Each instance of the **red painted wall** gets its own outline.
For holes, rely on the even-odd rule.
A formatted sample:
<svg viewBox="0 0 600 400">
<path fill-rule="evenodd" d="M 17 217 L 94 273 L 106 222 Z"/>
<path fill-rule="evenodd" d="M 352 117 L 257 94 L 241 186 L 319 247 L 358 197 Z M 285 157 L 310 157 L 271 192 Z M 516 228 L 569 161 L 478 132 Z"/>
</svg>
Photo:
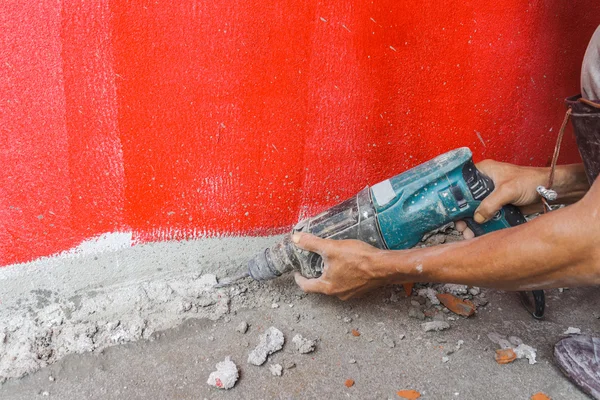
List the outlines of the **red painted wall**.
<svg viewBox="0 0 600 400">
<path fill-rule="evenodd" d="M 59 252 L 104 232 L 133 231 L 138 242 L 231 234 L 253 235 L 280 232 L 305 215 L 319 211 L 370 185 L 457 146 L 470 146 L 478 159 L 491 158 L 535 166 L 547 163 L 563 113 L 562 98 L 577 93 L 580 65 L 589 36 L 600 22 L 600 4 L 595 0 L 572 2 L 507 0 L 502 2 L 462 1 L 433 2 L 383 0 L 366 3 L 341 1 L 271 2 L 213 0 L 169 2 L 165 1 L 79 0 L 36 2 L 21 0 L 0 4 L 0 266 Z M 573 141 L 569 138 L 562 161 L 578 161 Z"/>
</svg>

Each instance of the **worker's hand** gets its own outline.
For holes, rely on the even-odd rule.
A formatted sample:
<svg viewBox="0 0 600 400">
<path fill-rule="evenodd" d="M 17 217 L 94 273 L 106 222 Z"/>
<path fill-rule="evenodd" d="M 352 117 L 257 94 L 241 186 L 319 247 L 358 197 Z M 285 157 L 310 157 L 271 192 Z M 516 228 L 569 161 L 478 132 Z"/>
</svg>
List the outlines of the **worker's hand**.
<svg viewBox="0 0 600 400">
<path fill-rule="evenodd" d="M 547 184 L 548 175 L 546 170 L 542 168 L 526 167 L 490 160 L 485 160 L 475 165 L 479 170 L 488 176 L 493 180 L 495 187 L 494 191 L 482 201 L 480 205 L 475 212 L 474 217 L 475 222 L 480 224 L 486 222 L 496 214 L 504 205 L 512 204 L 521 208 L 524 213 L 529 213 L 541 210 L 541 200 L 539 195 L 536 190 L 537 186 Z M 465 239 L 470 239 L 474 237 L 474 233 L 469 229 L 464 221 L 458 221 L 455 228 L 462 233 Z"/>
<path fill-rule="evenodd" d="M 324 264 L 323 274 L 319 278 L 313 279 L 308 279 L 296 273 L 295 278 L 296 282 L 305 293 L 321 293 L 336 296 L 343 300 L 362 295 L 371 290 L 387 283 L 385 279 L 377 276 L 374 266 L 374 259 L 380 254 L 380 250 L 366 243 L 356 240 L 337 240 L 323 239 L 313 235 L 304 233 L 295 233 L 292 237 L 293 242 L 300 248 L 319 254 L 323 258 Z"/>
</svg>

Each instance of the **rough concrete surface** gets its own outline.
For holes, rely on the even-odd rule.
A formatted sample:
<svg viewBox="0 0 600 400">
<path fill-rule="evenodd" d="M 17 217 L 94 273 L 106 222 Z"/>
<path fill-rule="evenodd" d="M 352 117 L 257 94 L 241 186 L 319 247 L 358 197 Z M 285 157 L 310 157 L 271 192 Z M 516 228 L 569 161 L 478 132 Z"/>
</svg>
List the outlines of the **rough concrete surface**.
<svg viewBox="0 0 600 400">
<path fill-rule="evenodd" d="M 105 399 L 251 399 L 326 398 L 380 399 L 395 398 L 397 390 L 414 389 L 422 393 L 422 399 L 526 399 L 540 390 L 555 399 L 586 399 L 585 395 L 567 381 L 553 363 L 553 345 L 569 327 L 578 327 L 584 335 L 598 332 L 600 294 L 595 288 L 547 291 L 547 319 L 538 322 L 523 310 L 515 294 L 483 289 L 476 314 L 469 318 L 457 316 L 417 295 L 406 298 L 401 287 L 385 287 L 366 298 L 344 302 L 321 295 L 305 295 L 295 285 L 291 276 L 260 284 L 246 280 L 239 285 L 217 290 L 210 288 L 216 278 L 239 269 L 253 252 L 275 241 L 271 238 L 241 240 L 219 239 L 206 243 L 189 242 L 146 245 L 85 258 L 56 259 L 1 270 L 0 362 L 6 377 L 40 369 L 20 379 L 8 379 L 0 389 L 1 399 L 28 399 L 47 396 L 58 399 L 100 398 Z M 269 362 L 257 367 L 244 362 L 264 332 L 272 325 L 282 331 L 286 340 L 282 350 L 267 357 Z M 499 345 L 487 336 L 518 345 L 519 340 L 537 349 L 537 363 L 531 366 L 525 358 L 506 365 L 498 365 L 493 358 Z M 239 381 L 227 392 L 206 385 L 211 372 L 228 356 L 239 368 Z M 451 328 L 440 332 L 423 332 L 421 320 L 407 316 L 415 304 L 424 310 L 427 322 L 445 320 Z M 318 340 L 317 350 L 307 355 L 300 354 L 291 339 L 298 334 Z M 274 378 L 271 365 L 282 365 L 282 376 Z M 245 335 L 235 330 L 243 321 L 249 326 Z M 356 382 L 351 388 L 343 385 L 348 378 Z M 66 269 L 71 275 L 56 274 Z M 85 279 L 81 274 L 98 274 Z M 44 287 L 39 279 L 49 278 Z M 208 254 L 216 255 L 203 263 Z"/>
</svg>

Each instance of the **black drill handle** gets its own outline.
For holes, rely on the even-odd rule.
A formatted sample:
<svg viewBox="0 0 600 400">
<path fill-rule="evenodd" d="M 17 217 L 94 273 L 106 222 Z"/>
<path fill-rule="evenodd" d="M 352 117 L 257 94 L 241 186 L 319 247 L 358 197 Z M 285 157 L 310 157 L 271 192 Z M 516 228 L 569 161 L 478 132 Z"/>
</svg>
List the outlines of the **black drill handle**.
<svg viewBox="0 0 600 400">
<path fill-rule="evenodd" d="M 469 173 L 464 172 L 464 177 L 470 187 L 473 185 L 473 182 L 478 182 L 478 191 L 472 193 L 477 200 L 481 201 L 494 191 L 495 186 L 492 179 L 480 171 L 473 165 L 469 165 Z M 492 219 L 497 220 L 503 218 L 510 227 L 521 225 L 527 221 L 519 209 L 513 205 L 509 204 L 502 207 Z M 531 314 L 537 319 L 542 319 L 545 309 L 545 298 L 543 290 L 532 291 L 533 297 L 533 309 L 530 309 Z M 477 224 L 471 216 L 464 219 L 467 225 L 473 232 L 475 236 L 480 236 L 490 232 L 492 230 L 485 230 L 485 224 Z M 527 297 L 523 292 L 522 297 Z"/>
</svg>

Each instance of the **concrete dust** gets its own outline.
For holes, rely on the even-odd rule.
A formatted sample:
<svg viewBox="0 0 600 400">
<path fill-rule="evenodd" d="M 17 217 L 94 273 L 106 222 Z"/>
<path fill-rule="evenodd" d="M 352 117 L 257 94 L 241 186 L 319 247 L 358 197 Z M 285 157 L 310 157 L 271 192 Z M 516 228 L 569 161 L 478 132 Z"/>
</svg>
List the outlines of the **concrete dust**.
<svg viewBox="0 0 600 400">
<path fill-rule="evenodd" d="M 248 290 L 258 288 L 257 282 L 232 288 L 214 289 L 217 279 L 213 270 L 225 274 L 241 269 L 248 257 L 273 241 L 264 239 L 223 238 L 184 242 L 147 244 L 103 254 L 52 258 L 0 269 L 0 297 L 2 304 L 0 311 L 0 383 L 10 378 L 17 378 L 51 364 L 69 354 L 101 351 L 108 347 L 151 337 L 153 333 L 174 327 L 191 318 L 207 318 L 213 320 L 224 318 L 232 311 L 231 298 L 236 297 L 235 307 L 252 307 L 274 300 L 271 295 L 246 296 Z"/>
<path fill-rule="evenodd" d="M 529 398 L 531 394 L 542 391 L 557 399 L 582 400 L 586 398 L 563 377 L 552 361 L 552 347 L 569 325 L 588 330 L 598 326 L 598 320 L 591 316 L 600 298 L 597 290 L 570 290 L 568 296 L 558 296 L 557 290 L 546 293 L 551 311 L 546 321 L 535 321 L 520 305 L 517 294 L 483 290 L 493 304 L 502 304 L 502 312 L 488 306 L 469 318 L 459 317 L 448 331 L 423 333 L 418 320 L 405 318 L 411 300 L 403 298 L 397 303 L 386 302 L 391 292 L 402 288 L 386 287 L 363 299 L 344 302 L 324 296 L 312 295 L 294 299 L 295 308 L 270 309 L 271 299 L 257 306 L 235 309 L 215 322 L 207 318 L 187 320 L 177 328 L 155 333 L 149 339 L 111 347 L 99 352 L 70 355 L 39 371 L 20 380 L 9 380 L 0 390 L 0 397 L 12 400 L 32 399 L 45 390 L 53 397 L 66 400 L 88 398 L 117 399 L 230 399 L 329 398 L 347 398 L 348 390 L 343 384 L 349 377 L 356 381 L 349 398 L 364 399 L 394 398 L 398 389 L 413 388 L 422 393 L 423 398 L 440 399 L 504 399 Z M 275 326 L 288 338 L 300 333 L 320 338 L 318 348 L 308 355 L 299 354 L 291 340 L 279 351 L 270 355 L 268 363 L 260 367 L 245 364 L 239 365 L 239 381 L 227 392 L 205 384 L 216 364 L 229 356 L 232 361 L 245 360 L 259 337 L 271 326 Z M 537 364 L 533 366 L 524 361 L 500 366 L 494 360 L 494 352 L 483 329 L 512 335 L 537 348 Z M 261 289 L 271 297 L 282 291 L 294 294 L 295 284 L 290 276 L 267 284 Z M 354 337 L 347 332 L 348 324 L 336 316 L 352 315 L 352 326 L 361 331 L 361 337 Z M 397 345 L 391 349 L 379 339 L 369 343 L 366 338 L 381 338 L 385 336 L 394 339 Z M 244 337 L 234 329 L 243 320 L 251 326 Z M 273 363 L 283 366 L 282 376 L 273 376 L 270 367 Z M 455 350 L 451 357 L 444 353 L 449 349 Z"/>
<path fill-rule="evenodd" d="M 247 359 L 257 366 L 269 361 L 268 367 L 241 366 L 233 392 L 236 398 L 281 398 L 286 392 L 292 397 L 315 398 L 347 396 L 344 380 L 350 376 L 356 381 L 352 389 L 357 398 L 391 398 L 400 387 L 415 387 L 428 398 L 520 398 L 543 389 L 557 398 L 581 399 L 585 398 L 552 367 L 552 345 L 569 326 L 579 326 L 593 332 L 599 320 L 588 317 L 594 313 L 594 300 L 583 300 L 574 294 L 596 295 L 591 291 L 547 292 L 550 315 L 546 321 L 535 321 L 521 308 L 515 294 L 438 284 L 416 284 L 414 294 L 407 299 L 401 286 L 384 287 L 365 299 L 343 302 L 331 297 L 304 294 L 288 276 L 264 284 L 246 279 L 228 288 L 214 288 L 220 277 L 239 271 L 251 255 L 277 240 L 273 238 L 238 241 L 223 237 L 208 245 L 191 242 L 145 245 L 92 259 L 50 260 L 55 273 L 69 272 L 74 280 L 54 281 L 41 271 L 50 265 L 19 266 L 0 271 L 0 281 L 18 285 L 13 297 L 10 288 L 0 288 L 0 297 L 6 307 L 0 309 L 0 377 L 6 379 L 30 374 L 22 380 L 9 380 L 0 390 L 0 398 L 28 399 L 43 392 L 60 399 L 98 398 L 223 398 L 216 382 L 224 377 L 213 375 L 215 388 L 206 385 L 206 378 L 223 370 L 218 364 Z M 546 361 L 524 370 L 528 363 L 514 363 L 499 371 L 482 329 L 519 336 L 491 335 L 499 346 L 521 347 L 523 357 Z M 451 292 L 478 305 L 477 313 L 469 318 L 455 315 L 442 305 L 435 303 L 437 293 Z M 73 273 L 83 268 L 104 271 L 94 285 Z M 493 384 L 501 370 L 504 382 L 520 382 L 518 387 Z M 532 353 L 519 337 L 541 350 Z M 412 308 L 419 312 L 417 319 L 407 318 Z M 22 287 L 48 287 L 44 290 L 24 291 Z M 273 375 L 277 376 L 277 386 L 265 383 Z M 39 274 L 48 281 L 28 283 Z M 350 335 L 350 328 L 356 329 L 360 336 Z M 307 339 L 297 332 L 319 340 Z M 285 337 L 294 338 L 286 345 Z"/>
</svg>

